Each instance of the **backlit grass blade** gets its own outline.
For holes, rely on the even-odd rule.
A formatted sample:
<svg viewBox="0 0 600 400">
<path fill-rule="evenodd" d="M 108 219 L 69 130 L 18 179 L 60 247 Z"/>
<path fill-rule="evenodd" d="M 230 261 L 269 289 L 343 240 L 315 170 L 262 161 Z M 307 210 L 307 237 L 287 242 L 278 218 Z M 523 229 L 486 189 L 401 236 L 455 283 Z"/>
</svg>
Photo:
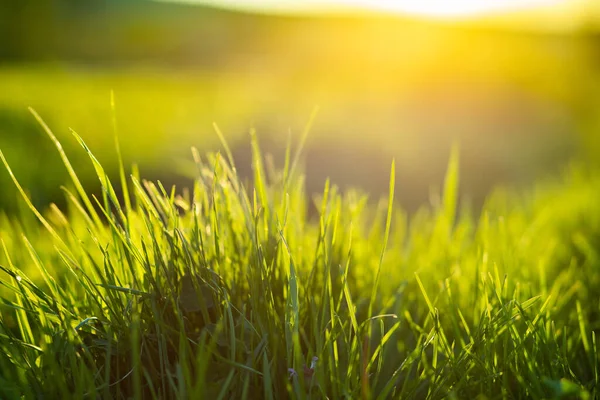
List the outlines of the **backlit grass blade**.
<svg viewBox="0 0 600 400">
<path fill-rule="evenodd" d="M 450 228 L 454 225 L 457 206 L 459 182 L 459 147 L 455 144 L 452 148 L 450 157 L 444 182 L 443 204 L 445 217 Z"/>
<path fill-rule="evenodd" d="M 300 160 L 301 155 L 304 149 L 305 144 L 309 134 L 312 128 L 312 126 L 317 116 L 319 109 L 318 107 L 315 107 L 312 112 L 308 121 L 303 131 L 298 145 L 295 152 L 289 172 L 288 177 L 293 176 L 296 171 L 296 169 Z"/>
<path fill-rule="evenodd" d="M 380 275 L 385 253 L 387 247 L 393 215 L 392 213 L 393 209 L 395 186 L 395 161 L 392 161 L 389 183 L 389 192 L 387 213 L 385 229 L 381 252 L 380 254 L 374 281 L 372 288 L 370 300 L 368 314 L 369 317 L 373 315 L 373 309 L 375 302 L 379 285 Z"/>
<path fill-rule="evenodd" d="M 105 171 L 102 165 L 97 159 L 86 144 L 84 140 L 73 130 L 71 130 L 72 135 L 73 135 L 81 146 L 85 151 L 92 162 L 94 168 L 101 185 L 104 189 L 104 195 L 109 197 L 108 198 L 115 208 L 119 216 L 121 221 L 126 222 L 127 220 L 111 183 L 108 176 Z"/>
<path fill-rule="evenodd" d="M 86 207 L 87 211 L 94 221 L 97 226 L 101 225 L 100 219 L 93 206 L 89 197 L 79 179 L 75 170 L 71 164 L 61 144 L 45 122 L 34 109 L 30 107 L 29 110 L 51 140 L 57 149 L 70 177 L 73 182 L 78 193 Z"/>
<path fill-rule="evenodd" d="M 225 151 L 225 153 L 230 164 L 233 170 L 234 174 L 236 173 L 235 162 L 234 158 L 226 139 L 220 129 L 216 123 L 213 123 L 213 127 Z"/>
<path fill-rule="evenodd" d="M 32 211 L 37 218 L 51 235 L 54 239 L 66 248 L 67 248 L 66 244 L 62 238 L 55 230 L 35 207 L 16 178 L 5 157 L 2 151 L 0 149 L 0 158 L 5 167 L 9 174 L 13 182 L 17 188 L 23 200 L 26 204 L 28 208 Z"/>
<path fill-rule="evenodd" d="M 132 208 L 130 198 L 128 180 L 127 182 L 125 171 L 118 133 L 117 122 L 115 99 L 114 91 L 111 89 L 111 95 L 110 99 L 111 107 L 112 121 L 114 138 L 115 146 L 118 162 L 119 173 L 121 185 L 125 207 L 125 212 L 128 217 L 130 213 Z M 126 220 L 129 222 L 129 219 Z"/>
</svg>

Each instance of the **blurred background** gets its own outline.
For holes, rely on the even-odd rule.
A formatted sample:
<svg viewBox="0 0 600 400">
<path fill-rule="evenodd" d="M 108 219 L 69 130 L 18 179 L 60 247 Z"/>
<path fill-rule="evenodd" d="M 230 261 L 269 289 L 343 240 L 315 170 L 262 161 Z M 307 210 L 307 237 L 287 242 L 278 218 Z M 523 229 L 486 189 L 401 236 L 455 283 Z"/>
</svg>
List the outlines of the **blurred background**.
<svg viewBox="0 0 600 400">
<path fill-rule="evenodd" d="M 396 158 L 399 202 L 410 211 L 428 200 L 431 188 L 441 185 L 452 143 L 459 143 L 461 155 L 461 192 L 477 206 L 494 185 L 522 186 L 559 172 L 571 160 L 594 164 L 600 153 L 600 2 L 593 0 L 482 1 L 386 0 L 321 2 L 284 0 L 214 1 L 91 0 L 0 0 L 0 147 L 35 204 L 44 207 L 63 198 L 59 188 L 68 178 L 54 147 L 27 109 L 32 106 L 55 132 L 92 191 L 96 186 L 89 161 L 70 133 L 71 128 L 81 135 L 111 173 L 116 172 L 110 93 L 114 90 L 118 131 L 126 164 L 139 163 L 142 176 L 171 184 L 188 185 L 191 145 L 203 151 L 220 149 L 211 124 L 216 121 L 233 148 L 239 169 L 250 174 L 249 129 L 256 128 L 263 148 L 280 161 L 289 136 L 297 142 L 315 106 L 320 107 L 303 156 L 309 192 L 321 191 L 327 176 L 343 188 L 358 187 L 377 197 L 386 191 L 391 159 Z M 17 195 L 5 171 L 0 171 L 0 208 L 10 213 L 16 210 Z"/>
</svg>

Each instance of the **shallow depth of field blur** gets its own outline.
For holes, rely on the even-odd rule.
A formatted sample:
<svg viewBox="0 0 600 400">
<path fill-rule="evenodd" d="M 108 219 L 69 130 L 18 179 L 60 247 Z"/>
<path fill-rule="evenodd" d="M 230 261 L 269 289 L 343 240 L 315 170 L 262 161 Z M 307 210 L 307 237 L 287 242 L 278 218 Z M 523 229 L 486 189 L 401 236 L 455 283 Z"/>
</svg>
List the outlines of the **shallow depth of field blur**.
<svg viewBox="0 0 600 400">
<path fill-rule="evenodd" d="M 600 274 L 600 0 L 337 0 L 338 6 L 326 8 L 313 0 L 245 0 L 196 0 L 0 0 L 0 398 L 184 399 L 188 398 L 409 399 L 499 398 L 592 399 L 599 393 Z M 537 7 L 464 13 L 463 7 L 536 1 Z M 305 7 L 300 13 L 280 8 L 294 2 Z"/>
<path fill-rule="evenodd" d="M 250 171 L 248 131 L 255 128 L 264 149 L 280 164 L 287 141 L 299 137 L 315 108 L 319 108 L 303 158 L 309 192 L 321 191 L 326 176 L 343 188 L 358 187 L 377 197 L 386 190 L 390 159 L 396 158 L 398 201 L 409 211 L 428 201 L 431 188 L 441 185 L 451 144 L 458 143 L 461 154 L 461 196 L 477 208 L 491 188 L 498 185 L 522 186 L 557 173 L 571 160 L 593 164 L 600 148 L 600 9 L 591 1 L 567 1 L 553 7 L 485 14 L 479 18 L 441 19 L 380 12 L 258 13 L 196 4 L 142 0 L 118 1 L 23 0 L 0 2 L 0 147 L 36 205 L 44 207 L 63 198 L 59 188 L 68 178 L 57 153 L 27 108 L 35 109 L 61 141 L 92 191 L 95 183 L 88 160 L 70 134 L 71 128 L 83 137 L 111 174 L 116 173 L 111 95 L 114 91 L 116 123 L 126 164 L 140 164 L 143 176 L 179 186 L 189 184 L 191 145 L 203 151 L 220 148 L 212 124 L 216 122 L 233 148 L 243 175 Z M 10 213 L 17 209 L 17 195 L 4 172 L 0 174 L 0 208 Z"/>
</svg>

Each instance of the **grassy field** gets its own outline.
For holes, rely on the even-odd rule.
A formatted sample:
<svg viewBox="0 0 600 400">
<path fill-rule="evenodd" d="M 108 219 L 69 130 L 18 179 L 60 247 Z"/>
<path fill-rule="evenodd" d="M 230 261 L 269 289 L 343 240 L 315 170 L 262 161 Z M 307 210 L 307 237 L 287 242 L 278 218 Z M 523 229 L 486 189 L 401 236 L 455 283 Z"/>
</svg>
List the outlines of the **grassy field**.
<svg viewBox="0 0 600 400">
<path fill-rule="evenodd" d="M 89 156 L 104 191 L 98 199 L 87 194 L 58 142 L 54 142 L 72 180 L 66 195 L 70 207 L 64 212 L 55 207 L 39 212 L 23 196 L 20 214 L 0 220 L 2 307 L 0 326 L 0 398 L 287 398 L 489 398 L 596 398 L 599 393 L 599 360 L 596 333 L 600 327 L 600 207 L 600 174 L 583 165 L 567 167 L 561 176 L 538 184 L 523 193 L 500 189 L 489 197 L 479 215 L 458 201 L 458 151 L 451 153 L 444 185 L 429 205 L 410 217 L 394 205 L 395 165 L 390 159 L 389 196 L 372 205 L 358 192 L 341 193 L 332 182 L 323 182 L 323 194 L 311 199 L 304 191 L 304 177 L 299 169 L 303 139 L 287 154 L 283 170 L 275 171 L 263 162 L 258 141 L 253 135 L 253 181 L 240 181 L 227 145 L 223 154 L 194 154 L 197 170 L 194 188 L 178 193 L 120 168 L 120 180 L 111 182 L 82 139 L 79 154 Z M 12 169 L 1 156 L 19 191 L 19 168 Z M 309 201 L 319 210 L 316 219 L 307 215 Z M 116 199 L 115 191 L 123 191 L 123 202 Z"/>
<path fill-rule="evenodd" d="M 573 73 L 558 68 L 547 76 L 526 63 L 519 64 L 517 77 L 476 76 L 437 78 L 426 84 L 413 81 L 415 73 L 377 75 L 376 67 L 366 80 L 358 72 L 332 77 L 320 67 L 305 71 L 272 68 L 236 70 L 159 68 L 155 66 L 107 67 L 47 63 L 42 65 L 10 64 L 0 66 L 0 146 L 36 206 L 45 207 L 49 202 L 64 203 L 60 187 L 69 179 L 59 157 L 52 150 L 52 145 L 28 110 L 31 106 L 43 117 L 61 141 L 77 170 L 85 188 L 95 193 L 101 192 L 93 171 L 71 137 L 71 130 L 78 132 L 95 152 L 110 177 L 119 176 L 112 135 L 114 118 L 120 135 L 125 165 L 138 164 L 144 176 L 177 184 L 195 173 L 188 159 L 189 148 L 195 145 L 201 152 L 217 150 L 219 145 L 213 132 L 213 122 L 217 123 L 231 145 L 235 158 L 245 160 L 237 171 L 244 177 L 251 174 L 248 130 L 253 127 L 260 133 L 265 152 L 274 154 L 277 165 L 281 166 L 288 136 L 297 139 L 316 105 L 320 111 L 304 153 L 309 195 L 319 191 L 328 176 L 342 188 L 359 187 L 377 197 L 386 192 L 388 160 L 396 158 L 398 167 L 397 200 L 411 211 L 428 200 L 430 185 L 439 186 L 443 180 L 446 158 L 452 142 L 461 142 L 461 194 L 473 198 L 478 206 L 495 183 L 529 184 L 534 180 L 554 173 L 567 160 L 586 151 L 593 155 L 598 147 L 591 144 L 593 125 L 576 104 L 584 100 L 590 115 L 595 115 L 595 98 L 571 83 Z M 0 210 L 14 212 L 18 207 L 18 198 L 8 190 L 0 192 Z M 513 81 L 533 81 L 531 90 L 516 85 Z M 473 70 L 485 69 L 486 62 L 471 62 Z M 11 185 L 7 175 L 0 174 L 0 186 Z M 115 112 L 111 106 L 111 90 L 115 97 Z M 554 97 L 547 94 L 551 89 L 560 93 Z M 420 71 L 427 66 L 418 64 L 413 69 Z"/>
</svg>

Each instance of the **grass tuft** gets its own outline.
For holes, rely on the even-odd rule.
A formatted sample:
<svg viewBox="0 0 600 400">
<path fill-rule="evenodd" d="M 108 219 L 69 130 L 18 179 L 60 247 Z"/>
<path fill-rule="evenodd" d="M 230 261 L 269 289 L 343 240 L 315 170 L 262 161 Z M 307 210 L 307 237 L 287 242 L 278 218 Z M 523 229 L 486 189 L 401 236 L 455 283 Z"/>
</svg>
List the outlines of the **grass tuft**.
<svg viewBox="0 0 600 400">
<path fill-rule="evenodd" d="M 81 137 L 72 132 L 94 166 L 103 190 L 102 200 L 86 193 L 60 144 L 38 115 L 32 111 L 58 149 L 76 190 L 65 189 L 68 209 L 36 210 L 0 151 L 0 157 L 29 211 L 18 217 L 0 216 L 0 398 L 103 398 L 107 399 L 234 398 L 374 398 L 597 398 L 599 362 L 596 338 L 600 323 L 600 206 L 600 174 L 581 166 L 568 169 L 562 177 L 540 184 L 523 194 L 500 189 L 490 196 L 478 218 L 458 203 L 458 148 L 452 151 L 441 199 L 410 217 L 394 205 L 395 165 L 391 167 L 389 198 L 375 206 L 354 190 L 343 193 L 328 181 L 317 200 L 318 220 L 309 219 L 303 176 L 297 172 L 300 153 L 288 149 L 283 171 L 265 167 L 256 135 L 252 134 L 254 180 L 249 185 L 238 177 L 230 151 L 216 125 L 227 155 L 193 153 L 198 172 L 193 188 L 180 192 L 140 179 L 137 173 L 128 178 L 120 160 L 119 179 L 125 198 L 122 206 L 108 175 Z"/>
</svg>

